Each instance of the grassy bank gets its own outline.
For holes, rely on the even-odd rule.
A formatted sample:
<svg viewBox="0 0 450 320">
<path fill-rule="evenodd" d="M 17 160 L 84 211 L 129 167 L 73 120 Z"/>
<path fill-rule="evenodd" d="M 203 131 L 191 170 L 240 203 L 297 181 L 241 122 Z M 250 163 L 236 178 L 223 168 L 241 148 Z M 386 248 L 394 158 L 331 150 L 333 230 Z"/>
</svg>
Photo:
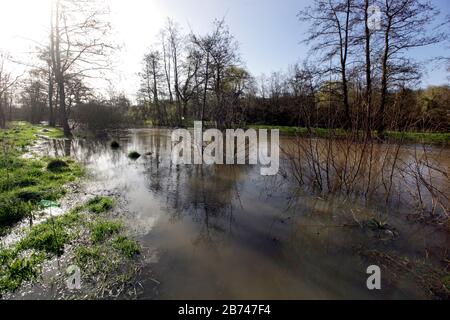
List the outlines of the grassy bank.
<svg viewBox="0 0 450 320">
<path fill-rule="evenodd" d="M 13 247 L 0 249 L 0 294 L 18 289 L 24 282 L 36 279 L 41 272 L 42 264 L 47 260 L 64 255 L 68 246 L 72 249 L 65 263 L 66 267 L 70 265 L 78 265 L 82 271 L 83 281 L 87 286 L 90 282 L 93 287 L 101 287 L 97 280 L 103 277 L 102 288 L 106 288 L 129 280 L 133 274 L 132 260 L 134 256 L 140 253 L 139 245 L 124 234 L 125 229 L 122 222 L 108 219 L 106 214 L 114 205 L 114 200 L 104 197 L 95 197 L 84 204 L 74 208 L 66 214 L 49 219 L 26 230 L 22 238 Z M 128 266 L 129 272 L 123 272 Z"/>
<path fill-rule="evenodd" d="M 37 134 L 49 137 L 56 137 L 62 134 L 58 129 L 48 129 L 23 123 L 13 123 L 9 129 L 0 131 L 0 202 L 0 235 L 5 234 L 10 227 L 25 218 L 32 218 L 32 212 L 39 208 L 41 200 L 56 200 L 63 196 L 66 192 L 64 185 L 75 180 L 82 175 L 82 168 L 71 159 L 56 159 L 48 157 L 34 158 L 24 158 L 23 156 L 32 144 L 36 142 Z"/>
<path fill-rule="evenodd" d="M 448 145 L 450 142 L 450 133 L 431 133 L 409 132 L 405 132 L 387 131 L 385 135 L 388 140 L 397 141 L 402 141 L 410 143 L 418 143 L 435 144 Z M 286 135 L 292 135 L 306 136 L 309 134 L 307 128 L 300 127 L 284 126 L 260 125 L 250 125 L 247 127 L 257 129 L 279 129 L 281 134 Z M 326 138 L 331 135 L 337 137 L 345 136 L 346 132 L 342 129 L 335 129 L 313 128 L 311 129 L 313 137 Z M 376 131 L 373 135 L 376 136 Z"/>
<path fill-rule="evenodd" d="M 115 206 L 115 200 L 105 197 L 96 197 L 62 215 L 48 219 L 38 224 L 33 224 L 33 214 L 47 205 L 58 206 L 55 202 L 67 193 L 66 185 L 82 176 L 83 172 L 82 168 L 70 158 L 23 157 L 30 151 L 30 147 L 40 138 L 62 138 L 62 132 L 57 129 L 31 125 L 26 123 L 11 123 L 8 129 L 0 130 L 0 236 L 8 234 L 9 230 L 22 220 L 30 220 L 30 226 L 19 230 L 20 238 L 8 247 L 0 247 L 0 299 L 2 294 L 14 292 L 26 282 L 37 279 L 40 275 L 44 264 L 58 257 L 65 256 L 68 265 L 78 265 L 82 272 L 83 282 L 92 298 L 101 297 L 102 293 L 95 290 L 120 290 L 135 273 L 136 266 L 130 262 L 140 251 L 138 244 L 126 236 L 122 221 L 109 219 L 108 212 Z M 61 279 L 55 279 L 65 288 L 65 273 Z"/>
</svg>

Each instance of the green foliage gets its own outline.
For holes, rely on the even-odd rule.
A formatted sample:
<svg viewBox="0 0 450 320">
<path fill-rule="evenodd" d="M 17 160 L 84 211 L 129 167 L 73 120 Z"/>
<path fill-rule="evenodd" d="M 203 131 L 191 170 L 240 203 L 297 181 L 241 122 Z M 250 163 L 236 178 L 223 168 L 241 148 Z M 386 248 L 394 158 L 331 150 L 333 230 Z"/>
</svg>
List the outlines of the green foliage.
<svg viewBox="0 0 450 320">
<path fill-rule="evenodd" d="M 450 144 L 450 133 L 413 132 L 407 132 L 387 131 L 385 135 L 387 139 L 395 141 L 402 141 L 412 143 L 441 144 Z M 250 125 L 249 128 L 258 129 L 266 129 L 271 130 L 276 129 L 280 130 L 280 134 L 294 136 L 307 136 L 311 135 L 315 137 L 323 138 L 336 137 L 345 137 L 347 133 L 342 129 L 311 128 L 311 132 L 308 132 L 307 128 L 300 127 L 284 126 L 260 125 Z M 361 130 L 361 136 L 365 135 Z M 374 132 L 374 136 L 376 136 L 376 132 Z"/>
<path fill-rule="evenodd" d="M 373 230 L 381 230 L 386 228 L 387 223 L 383 221 L 379 220 L 375 218 L 371 218 L 365 222 L 365 225 L 369 228 Z"/>
<path fill-rule="evenodd" d="M 138 244 L 135 241 L 128 238 L 124 236 L 119 236 L 114 239 L 112 243 L 113 247 L 127 257 L 130 258 L 140 253 L 140 249 Z"/>
<path fill-rule="evenodd" d="M 18 198 L 10 195 L 11 194 L 0 194 L 0 235 L 4 233 L 8 228 L 10 226 L 18 222 L 31 213 L 34 207 L 31 203 L 22 201 Z"/>
<path fill-rule="evenodd" d="M 51 160 L 47 165 L 47 170 L 49 170 L 55 172 L 62 171 L 67 168 L 68 168 L 68 164 L 64 161 L 60 159 L 53 159 L 55 160 Z"/>
<path fill-rule="evenodd" d="M 84 246 L 76 248 L 76 249 L 74 253 L 74 259 L 76 264 L 80 266 L 85 266 L 90 264 L 93 262 L 96 264 L 101 264 L 102 259 L 101 248 L 99 245 L 94 245 L 90 246 Z"/>
<path fill-rule="evenodd" d="M 110 145 L 112 149 L 116 149 L 120 148 L 120 144 L 116 141 L 112 141 Z"/>
<path fill-rule="evenodd" d="M 49 219 L 49 220 L 43 223 L 37 225 L 33 227 L 30 233 L 28 234 L 19 242 L 18 247 L 19 250 L 24 250 L 33 249 L 37 251 L 42 251 L 51 254 L 58 255 L 62 254 L 64 250 L 64 246 L 70 239 L 69 235 L 60 220 L 50 221 L 53 219 Z"/>
<path fill-rule="evenodd" d="M 114 202 L 111 198 L 98 196 L 88 201 L 86 205 L 86 209 L 92 212 L 97 214 L 105 212 L 113 208 L 114 204 Z"/>
<path fill-rule="evenodd" d="M 40 271 L 39 265 L 41 264 L 44 258 L 42 254 L 33 253 L 27 257 L 18 257 L 16 251 L 5 249 L 0 249 L 0 294 L 7 291 L 13 291 L 20 287 L 22 283 L 36 278 Z"/>
<path fill-rule="evenodd" d="M 135 151 L 131 152 L 128 155 L 129 158 L 135 160 L 136 160 L 141 157 L 141 154 Z"/>
<path fill-rule="evenodd" d="M 38 203 L 43 200 L 56 200 L 65 194 L 64 184 L 73 181 L 82 174 L 81 168 L 72 159 L 61 159 L 45 158 L 37 160 L 35 159 L 25 159 L 21 157 L 26 150 L 26 147 L 32 144 L 36 139 L 36 134 L 48 134 L 57 135 L 60 130 L 48 128 L 46 132 L 39 131 L 44 127 L 34 126 L 23 123 L 13 123 L 11 128 L 6 130 L 0 130 L 0 146 L 2 150 L 0 157 L 0 234 L 38 208 Z"/>
<path fill-rule="evenodd" d="M 90 228 L 91 234 L 91 240 L 95 243 L 99 243 L 105 240 L 113 235 L 118 233 L 120 232 L 122 228 L 122 224 L 120 222 L 114 221 L 110 221 L 102 219 L 100 219 L 91 224 Z"/>
</svg>

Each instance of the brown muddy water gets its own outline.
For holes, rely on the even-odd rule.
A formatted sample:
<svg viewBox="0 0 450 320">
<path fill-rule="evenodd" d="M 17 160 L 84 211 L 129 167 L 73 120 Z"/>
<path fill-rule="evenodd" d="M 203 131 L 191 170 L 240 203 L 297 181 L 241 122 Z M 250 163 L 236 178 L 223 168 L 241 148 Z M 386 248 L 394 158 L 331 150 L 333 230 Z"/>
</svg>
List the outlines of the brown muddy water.
<svg viewBox="0 0 450 320">
<path fill-rule="evenodd" d="M 375 299 L 429 298 L 429 289 L 414 276 L 414 267 L 399 268 L 393 260 L 404 266 L 404 261 L 420 261 L 442 270 L 450 244 L 448 233 L 430 225 L 414 223 L 405 219 L 411 208 L 403 204 L 392 205 L 388 210 L 379 209 L 376 203 L 371 205 L 337 197 L 327 199 L 299 189 L 297 184 L 291 179 L 286 161 L 282 161 L 279 175 L 271 177 L 261 176 L 258 166 L 205 165 L 201 166 L 173 166 L 170 159 L 170 131 L 161 129 L 137 129 L 110 134 L 110 140 L 88 140 L 46 141 L 41 147 L 43 152 L 50 155 L 71 156 L 87 166 L 89 174 L 88 182 L 94 191 L 114 195 L 118 198 L 125 222 L 133 231 L 135 238 L 147 251 L 140 281 L 143 289 L 137 298 L 144 299 Z M 391 263 L 379 262 L 382 272 L 382 290 L 369 291 L 366 286 L 366 268 L 374 262 L 372 253 L 389 254 Z M 362 227 L 362 222 L 374 217 L 386 220 L 391 230 L 375 231 Z M 143 155 L 136 162 L 127 158 L 130 151 L 137 151 Z M 122 148 L 113 151 L 108 145 L 112 139 L 118 140 Z M 449 161 L 449 150 L 435 152 L 445 161 Z M 290 144 L 290 138 L 281 138 L 281 145 Z"/>
</svg>

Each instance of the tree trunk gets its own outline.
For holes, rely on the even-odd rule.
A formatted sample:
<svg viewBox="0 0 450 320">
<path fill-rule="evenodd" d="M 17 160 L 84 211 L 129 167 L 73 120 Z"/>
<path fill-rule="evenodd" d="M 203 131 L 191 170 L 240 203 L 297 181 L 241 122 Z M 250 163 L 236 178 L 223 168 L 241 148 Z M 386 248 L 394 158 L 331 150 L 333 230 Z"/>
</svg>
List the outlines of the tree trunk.
<svg viewBox="0 0 450 320">
<path fill-rule="evenodd" d="M 55 127 L 55 120 L 53 104 L 53 91 L 54 89 L 52 72 L 51 71 L 51 67 L 49 67 L 49 83 L 48 94 L 49 114 L 49 126 L 51 127 Z"/>
<path fill-rule="evenodd" d="M 209 53 L 207 53 L 206 70 L 205 76 L 205 80 L 203 96 L 203 100 L 201 113 L 201 117 L 202 127 L 203 125 L 203 124 L 205 116 L 206 101 L 207 95 L 207 88 L 209 77 L 209 68 L 210 60 Z"/>
<path fill-rule="evenodd" d="M 371 67 L 370 44 L 371 39 L 371 35 L 369 27 L 369 15 L 368 11 L 369 7 L 369 0 L 365 0 L 365 4 L 364 8 L 365 12 L 364 14 L 365 22 L 365 43 L 366 73 L 366 95 L 365 99 L 366 107 L 366 135 L 369 140 L 371 137 L 372 123 L 371 114 L 372 110 L 371 106 L 372 102 L 372 90 Z"/>
<path fill-rule="evenodd" d="M 153 58 L 152 64 L 153 82 L 153 99 L 156 106 L 157 112 L 157 116 L 159 124 L 163 123 L 162 122 L 161 112 L 159 104 L 158 92 L 157 85 L 157 77 L 156 62 Z"/>
<path fill-rule="evenodd" d="M 345 38 L 344 53 L 342 61 L 342 76 L 343 90 L 344 100 L 345 116 L 345 120 L 344 129 L 351 129 L 351 121 L 350 108 L 348 94 L 348 84 L 346 72 L 346 68 L 348 52 L 349 30 L 349 23 L 351 6 L 350 0 L 347 0 L 346 24 L 345 29 Z"/>
<path fill-rule="evenodd" d="M 4 129 L 5 127 L 6 129 L 6 122 L 5 113 L 3 107 L 2 98 L 0 95 L 0 128 Z"/>
<path fill-rule="evenodd" d="M 65 81 L 61 63 L 60 40 L 59 22 L 60 16 L 60 1 L 58 0 L 56 3 L 56 14 L 55 25 L 53 19 L 53 13 L 51 19 L 51 54 L 55 76 L 58 88 L 59 102 L 59 113 L 61 126 L 63 127 L 64 134 L 67 138 L 71 136 L 71 131 L 68 123 L 68 119 L 66 107 Z"/>
<path fill-rule="evenodd" d="M 167 55 L 165 40 L 163 37 L 162 41 L 163 47 L 164 68 L 166 78 L 169 94 L 169 99 L 170 103 L 173 103 L 173 96 L 171 88 L 171 72 L 170 67 L 171 69 L 170 63 L 170 59 Z"/>
<path fill-rule="evenodd" d="M 386 130 L 385 113 L 386 102 L 387 98 L 388 80 L 388 63 L 390 44 L 389 39 L 392 22 L 392 18 L 388 17 L 387 25 L 385 33 L 385 40 L 384 38 L 385 43 L 384 52 L 382 62 L 381 88 L 380 105 L 378 115 L 378 124 L 377 128 L 378 132 L 378 136 L 380 140 L 384 140 L 385 130 Z"/>
<path fill-rule="evenodd" d="M 64 80 L 63 80 L 58 84 L 59 88 L 59 104 L 60 108 L 59 109 L 61 125 L 63 127 L 64 135 L 64 136 L 68 137 L 72 136 L 72 135 L 68 122 L 68 118 L 67 114 L 65 97 L 66 97 L 65 93 Z"/>
</svg>

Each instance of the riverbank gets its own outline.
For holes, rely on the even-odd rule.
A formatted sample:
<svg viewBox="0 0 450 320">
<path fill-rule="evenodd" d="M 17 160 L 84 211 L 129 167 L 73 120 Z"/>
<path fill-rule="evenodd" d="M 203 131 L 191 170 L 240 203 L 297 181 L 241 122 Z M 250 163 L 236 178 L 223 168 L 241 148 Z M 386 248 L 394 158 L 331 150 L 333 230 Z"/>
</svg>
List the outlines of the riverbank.
<svg viewBox="0 0 450 320">
<path fill-rule="evenodd" d="M 0 139 L 2 150 L 0 165 L 0 188 L 2 192 L 0 199 L 0 297 L 15 298 L 15 291 L 20 291 L 23 286 L 41 286 L 50 283 L 56 284 L 55 298 L 96 298 L 113 297 L 125 294 L 126 289 L 139 267 L 137 260 L 140 250 L 139 245 L 127 235 L 127 230 L 121 219 L 112 219 L 111 214 L 116 204 L 116 199 L 99 195 L 86 200 L 81 198 L 68 209 L 63 210 L 58 202 L 63 202 L 84 175 L 84 171 L 81 165 L 70 158 L 54 158 L 36 154 L 30 149 L 41 139 L 62 138 L 62 132 L 57 129 L 31 125 L 26 123 L 11 123 L 9 128 L 0 131 Z M 77 281 L 83 284 L 81 290 L 71 291 L 66 282 L 72 275 L 75 287 Z M 79 280 L 76 274 L 66 274 L 68 266 L 75 266 L 75 271 L 79 272 Z"/>
<path fill-rule="evenodd" d="M 450 133 L 406 132 L 386 131 L 385 135 L 387 140 L 392 141 L 400 141 L 408 143 L 421 143 L 439 145 L 450 145 Z M 299 136 L 310 136 L 307 128 L 300 127 L 265 125 L 249 125 L 248 128 L 259 129 L 276 129 L 280 130 L 280 134 L 292 136 L 298 135 Z M 342 129 L 311 128 L 311 132 L 314 137 L 322 138 L 331 137 L 329 136 L 338 137 L 345 136 L 346 132 Z"/>
</svg>

